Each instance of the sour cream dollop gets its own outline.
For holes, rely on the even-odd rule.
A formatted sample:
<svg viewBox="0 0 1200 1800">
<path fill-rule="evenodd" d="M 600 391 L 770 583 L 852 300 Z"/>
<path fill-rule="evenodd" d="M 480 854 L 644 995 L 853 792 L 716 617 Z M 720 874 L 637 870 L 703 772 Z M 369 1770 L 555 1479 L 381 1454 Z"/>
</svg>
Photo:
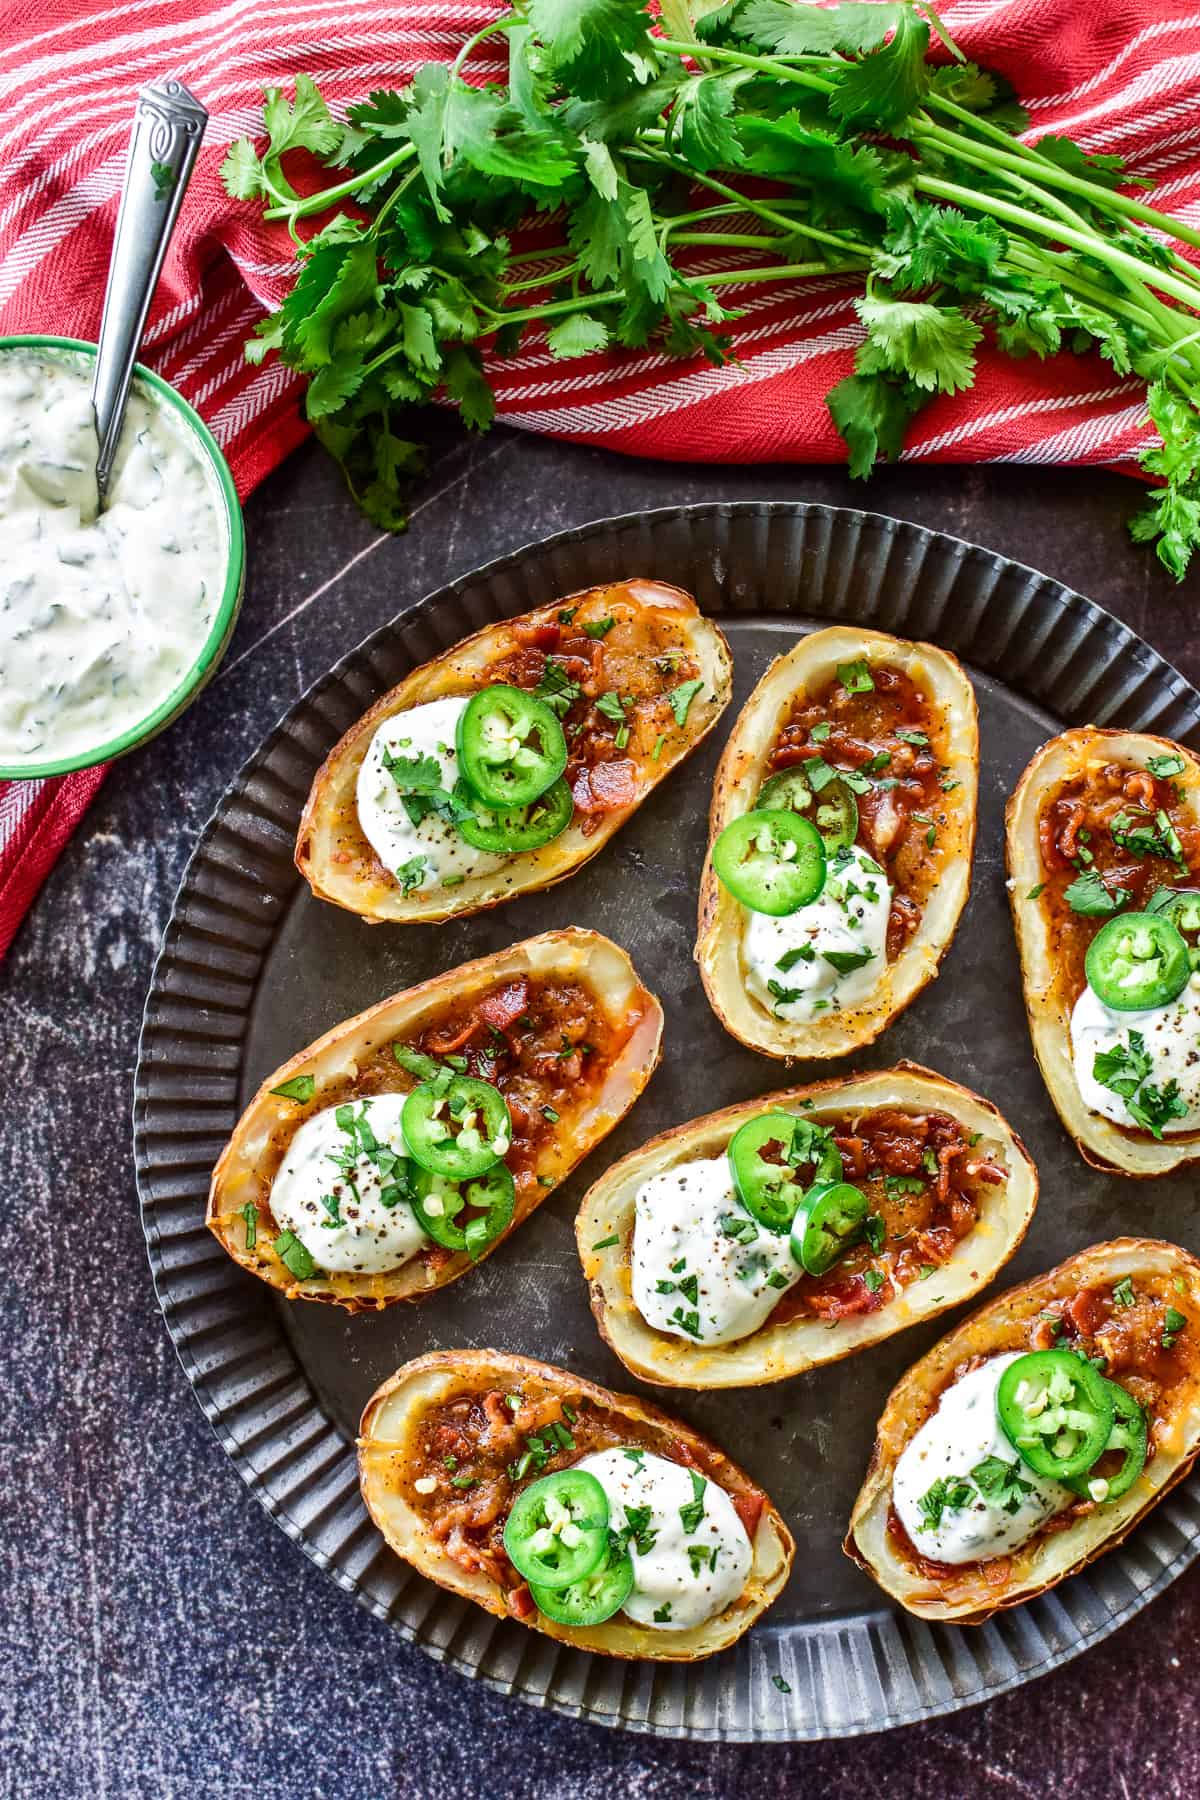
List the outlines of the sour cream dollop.
<svg viewBox="0 0 1200 1800">
<path fill-rule="evenodd" d="M 308 1118 L 293 1137 L 272 1185 L 269 1204 L 278 1225 L 291 1231 L 307 1249 L 320 1269 L 331 1272 L 380 1273 L 398 1269 L 430 1241 L 406 1199 L 387 1206 L 380 1197 L 393 1183 L 361 1148 L 361 1139 L 338 1120 L 341 1107 L 329 1107 Z M 343 1116 L 366 1119 L 378 1143 L 402 1158 L 407 1156 L 400 1123 L 405 1094 L 390 1093 L 363 1099 L 346 1108 Z"/>
<path fill-rule="evenodd" d="M 83 756 L 138 726 L 160 707 L 192 670 L 213 627 L 224 593 L 230 554 L 228 520 L 217 477 L 180 413 L 139 378 L 132 390 L 104 510 L 98 514 L 95 464 L 98 447 L 90 393 L 92 361 L 76 352 L 15 347 L 0 351 L 0 762 L 13 766 Z"/>
<path fill-rule="evenodd" d="M 627 1523 L 627 1508 L 649 1508 L 650 1518 L 637 1534 L 644 1549 L 631 1540 L 629 1548 L 634 1568 L 634 1585 L 622 1609 L 636 1623 L 674 1632 L 694 1628 L 719 1614 L 742 1593 L 754 1558 L 751 1543 L 728 1494 L 716 1483 L 652 1452 L 620 1448 L 589 1454 L 575 1466 L 591 1473 L 604 1489 L 610 1507 L 610 1528 L 620 1533 Z"/>
<path fill-rule="evenodd" d="M 451 793 L 458 778 L 456 734 L 459 719 L 469 703 L 469 697 L 449 697 L 418 706 L 386 718 L 375 732 L 359 770 L 356 788 L 356 804 L 361 829 L 385 867 L 416 891 L 445 885 L 447 877 L 462 879 L 498 870 L 506 859 L 469 846 L 453 822 L 431 810 L 415 824 L 395 778 L 388 768 L 388 758 L 408 762 L 431 757 L 438 765 L 443 791 Z"/>
<path fill-rule="evenodd" d="M 826 1012 L 850 1009 L 868 999 L 886 967 L 886 936 L 893 891 L 880 866 L 858 845 L 830 857 L 825 887 L 815 901 L 782 918 L 750 911 L 743 941 L 743 956 L 747 989 L 753 997 L 780 1019 L 805 1022 Z"/>
<path fill-rule="evenodd" d="M 1086 985 L 1073 1010 L 1070 1029 L 1074 1069 L 1080 1092 L 1089 1109 L 1120 1125 L 1134 1126 L 1124 1098 L 1097 1080 L 1094 1072 L 1096 1057 L 1122 1046 L 1128 1050 L 1131 1031 L 1140 1035 L 1153 1067 L 1144 1079 L 1161 1091 L 1171 1081 L 1176 1081 L 1187 1115 L 1164 1123 L 1164 1133 L 1194 1131 L 1200 1124 L 1200 976 L 1193 975 L 1179 995 L 1165 1006 L 1141 1012 L 1121 1012 L 1110 1008 Z"/>
<path fill-rule="evenodd" d="M 727 1156 L 691 1161 L 648 1178 L 636 1193 L 632 1256 L 633 1301 L 648 1324 L 659 1331 L 695 1342 L 717 1345 L 741 1339 L 757 1330 L 801 1272 L 791 1254 L 789 1239 L 759 1226 L 737 1199 Z"/>
<path fill-rule="evenodd" d="M 955 1565 L 990 1559 L 1015 1550 L 1028 1541 L 1048 1518 L 1072 1504 L 1076 1497 L 1063 1485 L 1037 1475 L 1021 1460 L 999 1425 L 996 1404 L 997 1389 L 1004 1370 L 1024 1352 L 999 1354 L 962 1377 L 943 1393 L 936 1410 L 914 1435 L 899 1458 L 893 1478 L 892 1500 L 898 1517 L 917 1550 L 934 1561 Z M 971 1474 L 990 1457 L 1014 1466 L 1023 1486 L 1013 1512 L 982 1492 Z M 970 1495 L 961 1506 L 944 1505 L 936 1524 L 919 1503 L 940 1481 L 969 1483 Z"/>
</svg>

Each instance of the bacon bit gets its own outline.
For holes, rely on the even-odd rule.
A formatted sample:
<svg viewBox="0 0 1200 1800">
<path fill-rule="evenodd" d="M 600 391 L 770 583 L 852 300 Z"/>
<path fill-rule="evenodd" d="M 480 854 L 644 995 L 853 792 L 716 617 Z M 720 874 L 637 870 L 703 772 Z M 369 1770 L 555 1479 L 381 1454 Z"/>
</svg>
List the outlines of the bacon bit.
<svg viewBox="0 0 1200 1800">
<path fill-rule="evenodd" d="M 936 1187 L 936 1192 L 939 1200 L 945 1203 L 949 1196 L 950 1164 L 965 1153 L 966 1146 L 961 1142 L 944 1145 L 937 1150 L 938 1173 Z"/>
<path fill-rule="evenodd" d="M 515 1620 L 527 1620 L 537 1611 L 527 1584 L 522 1583 L 518 1586 L 507 1590 L 505 1597 L 507 1611 Z"/>
<path fill-rule="evenodd" d="M 861 1137 L 843 1135 L 834 1132 L 834 1143 L 849 1166 L 848 1173 L 860 1178 L 865 1175 L 867 1167 L 867 1158 L 865 1142 Z"/>
<path fill-rule="evenodd" d="M 526 690 L 532 690 L 538 686 L 544 676 L 546 665 L 546 654 L 531 644 L 517 649 L 491 667 L 481 671 L 481 685 L 488 683 L 507 683 Z"/>
<path fill-rule="evenodd" d="M 487 1428 L 481 1441 L 490 1450 L 505 1452 L 515 1441 L 516 1434 L 513 1428 L 513 1415 L 502 1393 L 493 1391 L 486 1394 L 482 1404 L 487 1423 Z"/>
<path fill-rule="evenodd" d="M 468 1459 L 472 1452 L 472 1445 L 466 1434 L 450 1424 L 442 1423 L 436 1428 L 431 1439 L 431 1451 L 435 1456 L 443 1458 L 451 1454 L 461 1460 Z"/>
<path fill-rule="evenodd" d="M 923 1144 L 921 1140 L 925 1134 L 908 1133 L 897 1131 L 880 1131 L 876 1133 L 875 1150 L 880 1165 L 888 1174 L 913 1176 L 923 1170 Z"/>
<path fill-rule="evenodd" d="M 835 729 L 823 745 L 815 746 L 811 754 L 820 754 L 825 761 L 855 768 L 863 766 L 875 756 L 877 747 L 862 740 L 841 729 Z"/>
<path fill-rule="evenodd" d="M 907 939 L 915 930 L 920 920 L 920 910 L 910 896 L 896 891 L 893 896 L 886 934 L 886 953 L 889 961 L 895 960 Z"/>
<path fill-rule="evenodd" d="M 626 757 L 578 770 L 573 779 L 572 794 L 576 808 L 587 815 L 604 814 L 633 804 L 639 795 L 636 765 Z"/>
<path fill-rule="evenodd" d="M 1081 802 L 1074 800 L 1067 800 L 1059 803 L 1061 810 L 1067 814 L 1066 820 L 1058 834 L 1057 845 L 1060 854 L 1067 862 L 1073 863 L 1078 853 L 1077 834 L 1083 827 L 1087 811 Z"/>
<path fill-rule="evenodd" d="M 1083 1287 L 1065 1303 L 1063 1310 L 1075 1331 L 1085 1337 L 1092 1337 L 1107 1322 L 1108 1314 L 1105 1302 L 1095 1290 Z"/>
<path fill-rule="evenodd" d="M 435 1274 L 444 1268 L 447 1263 L 452 1259 L 454 1253 L 444 1246 L 434 1245 L 429 1245 L 421 1253 L 422 1263 L 431 1274 Z"/>
<path fill-rule="evenodd" d="M 526 1104 L 510 1092 L 506 1097 L 515 1138 L 521 1136 L 526 1132 L 531 1120 L 531 1114 Z"/>
<path fill-rule="evenodd" d="M 686 1467 L 700 1471 L 704 1470 L 704 1465 L 690 1445 L 680 1440 L 674 1440 L 668 1447 L 666 1452 L 667 1458 Z"/>
<path fill-rule="evenodd" d="M 476 1008 L 477 1019 L 503 1033 L 524 1013 L 528 1005 L 529 985 L 525 978 L 521 978 L 487 996 Z"/>
<path fill-rule="evenodd" d="M 755 1489 L 732 1496 L 734 1509 L 746 1530 L 749 1539 L 753 1544 L 765 1503 L 765 1496 Z"/>
<path fill-rule="evenodd" d="M 821 1317 L 834 1320 L 867 1314 L 879 1310 L 891 1294 L 890 1283 L 886 1282 L 874 1293 L 868 1288 L 862 1276 L 856 1275 L 843 1282 L 806 1292 L 803 1297 L 809 1309 Z"/>
<path fill-rule="evenodd" d="M 561 628 L 557 622 L 552 620 L 539 621 L 535 619 L 513 623 L 513 634 L 518 643 L 524 646 L 532 646 L 545 651 L 552 651 L 557 648 L 561 639 Z"/>
<path fill-rule="evenodd" d="M 455 1032 L 441 1035 L 430 1033 L 425 1040 L 429 1053 L 435 1056 L 444 1057 L 460 1050 L 470 1041 L 479 1027 L 479 1021 L 473 1018 Z"/>
</svg>

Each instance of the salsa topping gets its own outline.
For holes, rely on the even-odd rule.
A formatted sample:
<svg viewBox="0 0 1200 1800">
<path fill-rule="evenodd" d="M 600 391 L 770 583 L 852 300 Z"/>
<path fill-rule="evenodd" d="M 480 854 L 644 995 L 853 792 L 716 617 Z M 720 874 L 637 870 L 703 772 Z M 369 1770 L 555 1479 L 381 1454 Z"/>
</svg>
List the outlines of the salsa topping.
<svg viewBox="0 0 1200 1800">
<path fill-rule="evenodd" d="M 956 784 L 935 754 L 942 725 L 935 706 L 906 673 L 861 661 L 841 666 L 836 682 L 798 697 L 771 753 L 769 778 L 755 805 L 790 805 L 813 821 L 831 849 L 857 843 L 881 864 L 894 895 L 887 939 L 887 958 L 894 960 L 916 927 L 938 876 L 937 831 L 946 821 L 944 797 Z M 773 784 L 781 771 L 790 776 L 787 790 Z M 849 683 L 843 679 L 846 669 L 855 672 Z"/>
</svg>

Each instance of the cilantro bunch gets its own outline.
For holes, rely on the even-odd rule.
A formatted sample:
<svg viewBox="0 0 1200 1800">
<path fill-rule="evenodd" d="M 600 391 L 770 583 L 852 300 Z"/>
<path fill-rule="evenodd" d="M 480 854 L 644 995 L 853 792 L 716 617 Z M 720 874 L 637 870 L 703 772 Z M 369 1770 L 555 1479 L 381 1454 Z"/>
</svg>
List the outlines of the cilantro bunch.
<svg viewBox="0 0 1200 1800">
<path fill-rule="evenodd" d="M 379 90 L 337 121 L 308 76 L 297 77 L 294 99 L 267 90 L 264 151 L 245 138 L 232 146 L 222 172 L 228 191 L 289 226 L 299 270 L 289 295 L 247 347 L 253 361 L 273 352 L 308 377 L 307 413 L 363 509 L 386 528 L 404 526 L 404 483 L 423 463 L 401 423 L 409 407 L 444 392 L 476 430 L 489 426 L 495 403 L 483 367 L 514 353 L 527 331 L 543 330 L 556 357 L 580 357 L 617 344 L 728 358 L 726 287 L 841 275 L 863 281 L 856 304 L 865 332 L 853 372 L 827 399 L 856 477 L 900 451 L 910 419 L 937 394 L 970 388 L 984 332 L 1014 358 L 1095 348 L 1120 375 L 1140 379 L 1162 444 L 1143 453 L 1143 467 L 1162 481 L 1130 526 L 1180 579 L 1200 538 L 1200 276 L 1177 247 L 1200 248 L 1200 234 L 1119 189 L 1139 185 L 1116 157 L 1088 155 L 1066 137 L 1019 142 L 1027 118 L 1000 79 L 965 61 L 925 0 L 850 0 L 827 11 L 796 0 L 664 0 L 658 22 L 635 0 L 523 0 L 470 37 L 451 64 L 425 64 L 404 91 Z M 509 84 L 471 87 L 461 72 L 478 43 L 506 39 Z M 314 157 L 323 185 L 303 193 L 283 164 L 296 149 Z M 698 272 L 697 257 L 733 265 Z"/>
</svg>

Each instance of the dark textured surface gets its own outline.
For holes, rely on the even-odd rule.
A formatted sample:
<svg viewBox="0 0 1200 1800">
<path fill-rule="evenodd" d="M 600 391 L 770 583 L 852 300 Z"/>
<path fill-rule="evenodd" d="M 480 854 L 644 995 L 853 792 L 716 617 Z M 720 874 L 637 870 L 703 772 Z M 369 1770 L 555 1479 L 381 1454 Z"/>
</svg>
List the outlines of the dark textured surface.
<svg viewBox="0 0 1200 1800">
<path fill-rule="evenodd" d="M 854 492 L 836 471 L 659 469 L 499 434 L 471 449 L 446 444 L 409 538 L 376 544 L 315 452 L 303 452 L 250 506 L 251 570 L 246 607 L 225 671 L 171 735 L 116 771 L 17 941 L 0 981 L 10 1104 L 0 1142 L 6 1199 L 0 1248 L 7 1399 L 0 1450 L 7 1677 L 0 1700 L 0 1788 L 14 1793 L 603 1795 L 619 1782 L 633 1795 L 790 1791 L 836 1795 L 1044 1794 L 1069 1783 L 1095 1796 L 1193 1793 L 1200 1782 L 1191 1648 L 1200 1619 L 1200 1576 L 1192 1574 L 1114 1640 L 1066 1670 L 985 1708 L 882 1740 L 781 1751 L 663 1745 L 548 1718 L 490 1696 L 400 1645 L 304 1562 L 246 1496 L 191 1399 L 154 1309 L 128 1164 L 128 1095 L 138 1012 L 159 930 L 194 836 L 231 773 L 299 690 L 367 629 L 445 578 L 532 537 L 602 514 L 683 500 L 776 496 L 858 501 L 977 539 L 1057 575 L 1125 617 L 1194 678 L 1200 671 L 1193 612 L 1200 582 L 1178 593 L 1121 534 L 1132 489 L 1118 478 L 1040 470 L 900 470 Z"/>
</svg>

